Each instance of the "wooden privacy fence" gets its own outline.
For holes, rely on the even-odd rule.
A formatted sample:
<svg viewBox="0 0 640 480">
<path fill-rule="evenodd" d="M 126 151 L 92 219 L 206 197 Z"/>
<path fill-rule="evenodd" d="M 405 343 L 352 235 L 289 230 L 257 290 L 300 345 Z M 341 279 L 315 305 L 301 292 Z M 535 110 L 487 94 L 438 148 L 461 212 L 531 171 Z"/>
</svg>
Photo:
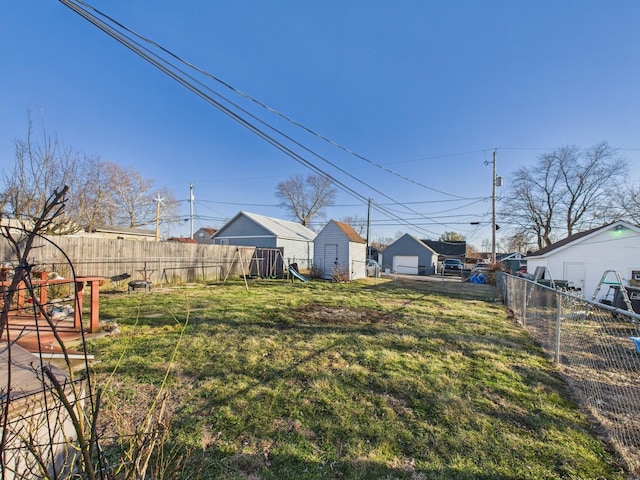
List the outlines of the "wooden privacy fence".
<svg viewBox="0 0 640 480">
<path fill-rule="evenodd" d="M 75 274 L 81 276 L 99 276 L 107 278 L 129 275 L 128 280 L 144 280 L 158 284 L 209 281 L 222 281 L 230 275 L 241 275 L 246 274 L 256 247 L 243 247 L 224 245 L 200 244 L 187 244 L 176 242 L 151 242 L 121 239 L 73 237 L 67 236 L 46 236 L 46 238 L 36 238 L 28 262 L 41 270 L 55 272 L 64 277 L 71 276 L 69 264 L 64 254 L 68 256 L 75 270 Z M 14 266 L 17 259 L 6 238 L 0 238 L 0 254 L 3 266 Z"/>
</svg>

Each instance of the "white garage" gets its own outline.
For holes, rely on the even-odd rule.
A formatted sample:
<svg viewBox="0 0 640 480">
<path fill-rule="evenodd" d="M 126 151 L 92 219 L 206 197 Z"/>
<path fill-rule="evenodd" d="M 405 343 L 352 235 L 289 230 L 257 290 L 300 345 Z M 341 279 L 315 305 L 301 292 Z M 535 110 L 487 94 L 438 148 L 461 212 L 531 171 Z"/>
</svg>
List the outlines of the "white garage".
<svg viewBox="0 0 640 480">
<path fill-rule="evenodd" d="M 537 267 L 546 267 L 554 280 L 562 279 L 567 281 L 577 288 L 581 288 L 586 298 L 590 298 L 596 291 L 605 272 L 611 270 L 619 273 L 625 282 L 625 286 L 636 286 L 640 279 L 640 227 L 620 220 L 614 223 L 577 233 L 531 254 L 527 255 L 527 270 L 533 273 Z M 607 289 L 603 289 L 599 294 L 606 293 Z"/>
<path fill-rule="evenodd" d="M 321 269 L 323 278 L 332 279 L 336 268 L 348 275 L 348 279 L 352 280 L 365 277 L 366 253 L 366 241 L 356 233 L 349 224 L 332 220 L 317 234 L 314 240 L 314 267 Z"/>
<path fill-rule="evenodd" d="M 393 256 L 393 268 L 396 273 L 401 274 L 407 274 L 416 275 L 418 274 L 419 258 L 418 256 Z"/>
</svg>

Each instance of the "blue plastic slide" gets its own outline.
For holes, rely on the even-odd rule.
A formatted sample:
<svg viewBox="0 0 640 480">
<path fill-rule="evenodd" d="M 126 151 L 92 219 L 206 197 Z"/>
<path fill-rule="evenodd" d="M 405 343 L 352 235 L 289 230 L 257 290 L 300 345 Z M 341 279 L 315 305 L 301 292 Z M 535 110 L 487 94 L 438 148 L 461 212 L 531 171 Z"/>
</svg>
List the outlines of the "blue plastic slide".
<svg viewBox="0 0 640 480">
<path fill-rule="evenodd" d="M 294 269 L 290 267 L 289 268 L 289 272 L 293 277 L 297 278 L 303 282 L 307 282 L 309 280 L 303 276 Z"/>
</svg>

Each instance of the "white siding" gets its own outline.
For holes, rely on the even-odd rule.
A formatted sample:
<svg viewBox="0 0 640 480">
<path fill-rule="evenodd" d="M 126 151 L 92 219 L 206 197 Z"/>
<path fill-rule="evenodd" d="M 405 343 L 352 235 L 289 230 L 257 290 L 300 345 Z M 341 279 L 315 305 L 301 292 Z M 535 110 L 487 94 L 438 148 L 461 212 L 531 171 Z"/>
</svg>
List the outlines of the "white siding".
<svg viewBox="0 0 640 480">
<path fill-rule="evenodd" d="M 350 242 L 349 247 L 351 263 L 351 280 L 359 279 L 366 277 L 366 244 Z"/>
<path fill-rule="evenodd" d="M 339 245 L 336 243 L 325 243 L 321 244 L 315 248 L 318 248 L 322 247 L 320 268 L 322 268 L 322 277 L 326 279 L 331 279 L 333 274 L 333 270 L 340 265 L 338 253 L 339 249 Z"/>
<path fill-rule="evenodd" d="M 613 228 L 607 228 L 597 232 L 592 236 L 585 237 L 563 247 L 550 252 L 545 257 L 527 257 L 527 269 L 529 273 L 533 273 L 536 266 L 546 266 L 555 280 L 562 279 L 570 264 L 584 263 L 584 285 L 583 292 L 586 298 L 591 298 L 604 272 L 608 270 L 618 271 L 624 280 L 630 280 L 632 270 L 640 270 L 640 234 L 636 231 L 628 229 L 617 231 Z"/>
<path fill-rule="evenodd" d="M 314 265 L 323 270 L 323 278 L 330 279 L 335 264 L 342 269 L 349 273 L 349 279 L 351 280 L 365 277 L 366 245 L 362 243 L 350 242 L 346 234 L 331 220 L 316 237 L 314 241 Z M 326 258 L 326 251 L 335 251 L 337 245 L 337 251 L 335 255 L 333 253 L 331 259 Z"/>
<path fill-rule="evenodd" d="M 283 248 L 283 252 L 284 261 L 288 264 L 296 262 L 300 269 L 306 269 L 311 267 L 310 263 L 314 257 L 314 243 L 305 241 L 297 241 L 278 238 L 275 245 L 279 248 Z"/>
<path fill-rule="evenodd" d="M 314 258 L 314 263 L 323 269 L 323 278 L 330 280 L 335 263 L 340 268 L 350 271 L 349 252 L 348 240 L 345 235 L 333 222 L 329 222 L 317 236 L 315 240 L 315 244 L 318 252 Z M 337 245 L 336 260 L 332 259 L 326 258 L 327 247 Z M 332 252 L 335 247 L 330 247 Z"/>
</svg>

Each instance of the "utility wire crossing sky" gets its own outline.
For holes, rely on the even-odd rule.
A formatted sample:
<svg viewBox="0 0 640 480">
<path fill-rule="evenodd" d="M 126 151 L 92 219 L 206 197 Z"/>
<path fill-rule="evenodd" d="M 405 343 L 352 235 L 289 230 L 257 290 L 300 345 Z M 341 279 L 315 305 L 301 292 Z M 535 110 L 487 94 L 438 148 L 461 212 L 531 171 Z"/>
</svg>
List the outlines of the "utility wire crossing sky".
<svg viewBox="0 0 640 480">
<path fill-rule="evenodd" d="M 324 173 L 339 189 L 337 205 L 327 210 L 327 218 L 366 217 L 368 199 L 373 200 L 372 239 L 390 237 L 401 231 L 433 240 L 446 231 L 457 231 L 478 247 L 490 238 L 492 174 L 492 155 L 495 149 L 497 174 L 504 177 L 504 190 L 516 168 L 533 164 L 539 155 L 563 145 L 591 146 L 605 140 L 630 161 L 630 182 L 640 182 L 638 111 L 640 96 L 636 87 L 640 66 L 635 50 L 640 41 L 640 9 L 635 2 L 437 2 L 433 1 L 296 3 L 218 2 L 195 1 L 188 4 L 117 1 L 8 0 L 3 7 L 0 60 L 5 67 L 0 86 L 0 144 L 7 166 L 13 159 L 13 140 L 25 136 L 28 116 L 43 117 L 48 131 L 73 148 L 137 169 L 141 174 L 174 191 L 177 198 L 189 199 L 189 184 L 195 185 L 196 226 L 219 227 L 241 209 L 284 219 L 286 214 L 275 198 L 276 184 L 294 174 Z M 188 200 L 183 201 L 182 215 L 189 216 Z M 170 235 L 188 234 L 184 225 Z"/>
</svg>

